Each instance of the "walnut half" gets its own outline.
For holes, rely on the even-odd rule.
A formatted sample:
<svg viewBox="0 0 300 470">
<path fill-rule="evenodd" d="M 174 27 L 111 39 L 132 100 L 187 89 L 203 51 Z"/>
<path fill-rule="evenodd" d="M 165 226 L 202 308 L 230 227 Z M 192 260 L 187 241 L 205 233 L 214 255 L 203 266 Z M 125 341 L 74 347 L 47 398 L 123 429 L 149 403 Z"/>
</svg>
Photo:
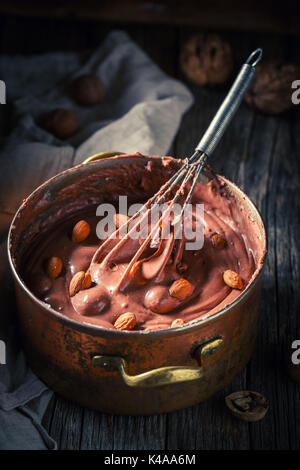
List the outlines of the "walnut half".
<svg viewBox="0 0 300 470">
<path fill-rule="evenodd" d="M 277 114 L 288 110 L 292 105 L 291 94 L 292 96 L 292 82 L 300 77 L 300 67 L 295 64 L 289 63 L 285 63 L 278 61 L 269 61 L 258 65 L 256 75 L 250 91 L 246 94 L 245 99 L 248 104 L 255 109 L 263 113 L 270 114 Z"/>
</svg>

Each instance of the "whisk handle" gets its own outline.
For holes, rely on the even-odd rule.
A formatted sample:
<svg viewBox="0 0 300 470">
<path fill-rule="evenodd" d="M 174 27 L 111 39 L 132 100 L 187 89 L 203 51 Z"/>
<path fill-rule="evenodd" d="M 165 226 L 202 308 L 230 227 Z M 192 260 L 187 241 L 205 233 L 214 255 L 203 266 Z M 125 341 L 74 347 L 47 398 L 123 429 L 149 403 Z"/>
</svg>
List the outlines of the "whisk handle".
<svg viewBox="0 0 300 470">
<path fill-rule="evenodd" d="M 209 157 L 219 142 L 229 124 L 238 108 L 255 75 L 255 67 L 262 57 L 262 49 L 259 48 L 252 52 L 248 58 L 245 64 L 243 64 L 238 75 L 223 102 L 212 121 L 196 148 L 195 151 L 203 153 Z"/>
</svg>

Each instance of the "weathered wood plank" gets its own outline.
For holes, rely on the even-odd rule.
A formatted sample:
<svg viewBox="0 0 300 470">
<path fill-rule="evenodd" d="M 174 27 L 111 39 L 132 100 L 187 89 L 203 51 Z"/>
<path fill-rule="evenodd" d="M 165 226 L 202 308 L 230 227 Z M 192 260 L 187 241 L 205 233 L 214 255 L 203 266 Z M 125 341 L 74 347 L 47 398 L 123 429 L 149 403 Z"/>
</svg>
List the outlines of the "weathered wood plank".
<svg viewBox="0 0 300 470">
<path fill-rule="evenodd" d="M 265 118 L 257 115 L 255 130 L 249 150 L 249 156 L 256 169 L 256 173 L 252 170 L 251 175 L 247 176 L 246 190 L 258 205 L 262 212 L 268 234 L 269 246 L 270 251 L 267 260 L 262 292 L 261 305 L 261 314 L 258 338 L 252 359 L 248 367 L 248 388 L 258 391 L 266 395 L 272 404 L 277 391 L 277 382 L 272 380 L 271 366 L 272 356 L 272 343 L 276 341 L 277 327 L 273 314 L 274 306 L 274 271 L 272 237 L 271 232 L 272 228 L 269 217 L 273 215 L 268 206 L 268 185 L 270 174 L 270 169 L 274 170 L 273 163 L 273 153 L 278 131 L 278 121 L 274 118 Z M 251 438 L 251 445 L 255 448 L 263 448 L 270 449 L 274 448 L 275 431 L 274 410 L 272 407 L 262 423 L 255 423 L 250 426 Z M 248 170 L 251 171 L 251 165 Z"/>
<path fill-rule="evenodd" d="M 246 369 L 238 376 L 230 386 L 206 402 L 190 408 L 173 413 L 168 416 L 168 427 L 167 448 L 172 450 L 179 449 L 184 450 L 191 449 L 246 449 L 250 447 L 250 442 L 248 426 L 231 417 L 224 405 L 224 397 L 233 391 L 246 388 Z M 224 90 L 213 90 L 192 86 L 195 99 L 195 103 L 192 109 L 186 114 L 176 139 L 175 151 L 177 156 L 186 156 L 191 154 L 221 102 L 224 95 Z M 220 144 L 211 160 L 213 168 L 235 181 L 235 177 L 241 157 L 245 153 L 250 140 L 253 123 L 253 114 L 244 104 Z"/>
<path fill-rule="evenodd" d="M 44 420 L 45 425 L 50 425 L 48 432 L 56 441 L 60 450 L 75 450 L 80 449 L 83 420 L 83 408 L 60 397 L 56 397 L 55 408 L 55 412 L 52 416 L 51 420 L 47 416 Z M 47 411 L 49 414 L 49 409 Z"/>
<path fill-rule="evenodd" d="M 114 431 L 115 425 L 114 416 L 102 413 L 99 413 L 92 410 L 85 409 L 83 412 L 82 429 L 82 436 L 80 450 L 112 450 L 114 447 Z"/>
<path fill-rule="evenodd" d="M 282 211 L 283 213 L 292 200 L 292 206 L 289 210 L 289 217 L 287 221 L 283 216 L 282 220 L 287 238 L 287 242 L 283 246 L 283 238 L 281 233 L 278 234 L 277 239 L 278 246 L 281 247 L 279 260 L 288 259 L 288 264 L 289 270 L 287 277 L 282 269 L 281 263 L 278 263 L 278 277 L 280 281 L 280 297 L 282 300 L 280 306 L 281 322 L 284 316 L 284 328 L 282 332 L 282 343 L 285 342 L 289 344 L 291 340 L 300 339 L 300 296 L 299 292 L 300 278 L 300 263 L 299 259 L 300 249 L 300 239 L 299 235 L 300 231 L 300 183 L 299 179 L 300 171 L 300 161 L 299 157 L 300 151 L 300 114 L 298 110 L 292 115 L 291 132 L 291 141 L 290 152 L 291 158 L 287 159 L 285 156 L 290 154 L 285 151 L 282 163 L 288 176 L 285 181 L 280 184 L 279 189 L 285 201 L 285 206 Z M 300 389 L 299 384 L 293 383 L 287 376 L 284 370 L 283 375 L 285 381 L 288 380 L 288 386 L 284 398 L 287 402 L 287 416 L 290 418 L 288 423 L 290 443 L 292 449 L 300 450 L 300 433 L 299 429 L 300 417 Z M 286 310 L 281 309 L 284 304 L 288 305 Z"/>
<path fill-rule="evenodd" d="M 290 262 L 289 253 L 293 254 L 293 243 L 290 243 L 290 237 L 300 229 L 295 226 L 296 215 L 299 211 L 297 199 L 297 187 L 299 183 L 299 162 L 296 155 L 299 150 L 299 140 L 293 132 L 293 113 L 287 113 L 279 117 L 269 117 L 257 116 L 249 154 L 249 163 L 246 171 L 241 165 L 241 175 L 245 182 L 245 189 L 262 213 L 267 230 L 269 250 L 264 279 L 261 304 L 262 313 L 257 346 L 248 369 L 249 384 L 254 389 L 264 391 L 271 401 L 270 412 L 262 422 L 250 427 L 252 448 L 275 449 L 299 448 L 299 431 L 296 425 L 295 417 L 299 417 L 299 408 L 295 405 L 296 401 L 291 398 L 297 389 L 295 385 L 288 381 L 283 366 L 284 343 L 295 334 L 294 339 L 300 335 L 296 328 L 297 310 L 289 306 L 299 304 L 288 280 L 295 276 L 299 280 L 299 273 L 295 274 Z M 273 43 L 273 53 L 287 54 L 288 50 L 283 40 L 279 48 Z M 291 224 L 294 224 L 295 230 L 291 231 Z M 299 248 L 296 256 L 299 257 Z M 298 416 L 295 409 L 298 408 Z M 267 50 L 272 50 L 271 46 Z"/>
<path fill-rule="evenodd" d="M 157 450 L 165 448 L 166 420 L 166 415 L 162 414 L 162 415 L 130 417 L 122 416 L 115 417 L 114 422 L 114 449 L 121 450 L 139 449 L 142 450 Z"/>
<path fill-rule="evenodd" d="M 176 431 L 169 436 L 169 446 L 174 449 L 181 444 L 183 448 L 245 448 L 286 448 L 290 446 L 289 436 L 293 436 L 293 448 L 300 445 L 294 418 L 290 419 L 295 414 L 295 401 L 291 399 L 292 391 L 287 395 L 286 388 L 291 388 L 279 366 L 282 362 L 282 342 L 285 338 L 284 317 L 290 318 L 291 314 L 284 305 L 291 303 L 286 300 L 294 298 L 291 290 L 279 301 L 276 285 L 278 262 L 275 256 L 279 249 L 278 244 L 272 242 L 272 232 L 276 226 L 276 220 L 272 217 L 275 212 L 281 216 L 281 227 L 277 229 L 277 238 L 283 233 L 283 225 L 288 229 L 283 216 L 288 207 L 283 212 L 278 206 L 282 203 L 284 187 L 289 187 L 289 177 L 276 167 L 273 154 L 278 146 L 283 148 L 279 153 L 281 164 L 290 169 L 289 173 L 294 170 L 294 181 L 299 182 L 299 169 L 290 167 L 288 162 L 292 157 L 289 148 L 288 130 L 290 126 L 288 115 L 278 118 L 255 115 L 243 105 L 242 106 L 223 139 L 212 160 L 214 168 L 223 173 L 239 185 L 248 194 L 265 216 L 267 229 L 271 232 L 271 260 L 267 265 L 261 310 L 264 317 L 261 323 L 259 336 L 254 355 L 245 373 L 241 375 L 246 380 L 235 380 L 229 388 L 251 388 L 265 392 L 273 404 L 273 408 L 263 422 L 249 425 L 248 443 L 235 421 L 229 424 L 229 435 L 223 440 L 224 428 L 221 424 L 223 417 L 223 409 L 218 409 L 217 427 L 211 433 L 215 417 L 213 404 L 223 395 L 230 392 L 228 388 L 206 403 L 171 416 L 169 420 Z M 200 108 L 204 116 L 208 115 L 209 98 L 205 89 L 196 89 L 197 101 L 180 130 L 177 140 L 177 150 L 179 154 L 189 147 L 189 153 L 200 138 L 194 133 L 196 128 L 203 132 L 205 128 L 202 116 L 199 122 Z M 279 197 L 276 191 L 279 173 L 283 187 Z M 276 318 L 276 299 L 282 310 L 281 318 Z M 284 266 L 280 270 L 283 280 L 289 271 L 288 266 Z M 287 245 L 287 233 L 280 237 L 284 241 L 285 252 L 289 251 Z M 238 439 L 234 443 L 234 430 L 236 425 Z M 210 91 L 211 107 L 215 106 L 211 95 L 216 91 Z M 274 48 L 279 56 L 282 47 Z M 296 207 L 292 214 L 300 213 Z M 291 198 L 285 199 L 286 206 Z M 269 207 L 271 197 L 273 206 Z M 191 429 L 195 433 L 190 437 Z M 279 139 L 278 133 L 284 134 Z M 284 258 L 281 252 L 281 263 Z M 185 435 L 190 436 L 184 440 Z"/>
</svg>

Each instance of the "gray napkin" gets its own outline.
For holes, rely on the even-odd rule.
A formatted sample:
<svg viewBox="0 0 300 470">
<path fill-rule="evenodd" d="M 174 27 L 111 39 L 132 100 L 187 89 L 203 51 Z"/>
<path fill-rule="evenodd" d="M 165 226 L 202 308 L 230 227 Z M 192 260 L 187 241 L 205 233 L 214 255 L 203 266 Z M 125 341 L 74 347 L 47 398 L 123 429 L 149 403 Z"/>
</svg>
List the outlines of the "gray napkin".
<svg viewBox="0 0 300 470">
<path fill-rule="evenodd" d="M 42 182 L 57 173 L 80 162 L 86 157 L 101 151 L 111 150 L 129 153 L 138 151 L 147 154 L 166 154 L 178 129 L 183 114 L 191 105 L 193 100 L 191 94 L 183 84 L 162 72 L 136 44 L 123 32 L 116 31 L 109 34 L 99 48 L 90 55 L 75 53 L 55 53 L 31 57 L 10 57 L 4 56 L 0 58 L 0 77 L 6 84 L 8 102 L 14 102 L 15 129 L 8 138 L 0 155 L 0 172 L 1 177 L 0 196 L 0 210 L 11 215 L 16 211 L 23 198 Z M 0 364 L 0 449 L 55 449 L 56 445 L 41 424 L 42 417 L 53 393 L 33 373 L 28 366 L 19 345 L 14 321 L 10 319 L 11 313 L 5 310 L 0 312 L 0 339 L 6 341 L 6 364 Z M 104 103 L 86 109 L 75 104 L 68 94 L 68 88 L 71 80 L 84 73 L 93 73 L 99 76 L 107 89 Z M 79 118 L 80 131 L 67 141 L 61 141 L 37 126 L 36 122 L 41 114 L 55 108 L 65 108 L 74 110 Z M 5 256 L 2 246 L 1 262 Z"/>
</svg>

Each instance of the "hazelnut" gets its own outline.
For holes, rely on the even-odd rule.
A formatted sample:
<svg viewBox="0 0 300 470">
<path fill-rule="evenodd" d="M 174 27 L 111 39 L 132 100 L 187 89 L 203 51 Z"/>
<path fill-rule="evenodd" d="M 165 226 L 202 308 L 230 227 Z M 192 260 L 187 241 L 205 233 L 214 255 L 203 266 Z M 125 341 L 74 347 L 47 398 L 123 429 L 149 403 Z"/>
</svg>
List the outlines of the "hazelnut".
<svg viewBox="0 0 300 470">
<path fill-rule="evenodd" d="M 85 106 L 90 106 L 94 105 L 103 101 L 105 94 L 105 89 L 103 84 L 101 80 L 95 75 L 87 74 L 88 75 L 83 75 L 74 80 L 72 87 L 72 95 L 75 101 L 79 104 Z"/>
<path fill-rule="evenodd" d="M 43 115 L 41 122 L 41 127 L 54 135 L 58 138 L 63 139 L 69 138 L 77 132 L 78 128 L 78 123 L 76 115 L 72 111 L 64 109 L 56 109 Z"/>
<path fill-rule="evenodd" d="M 269 61 L 258 65 L 255 77 L 250 91 L 246 94 L 245 99 L 249 106 L 263 113 L 272 114 L 278 114 L 290 108 L 293 104 L 291 99 L 292 91 L 291 86 L 293 81 L 299 78 L 300 68 L 294 64 L 285 63 L 277 61 Z"/>
<path fill-rule="evenodd" d="M 233 69 L 233 58 L 231 46 L 217 34 L 196 34 L 189 39 L 184 45 L 180 54 L 180 65 L 182 71 L 190 81 L 198 85 L 215 85 L 225 83 L 229 78 Z"/>
</svg>

